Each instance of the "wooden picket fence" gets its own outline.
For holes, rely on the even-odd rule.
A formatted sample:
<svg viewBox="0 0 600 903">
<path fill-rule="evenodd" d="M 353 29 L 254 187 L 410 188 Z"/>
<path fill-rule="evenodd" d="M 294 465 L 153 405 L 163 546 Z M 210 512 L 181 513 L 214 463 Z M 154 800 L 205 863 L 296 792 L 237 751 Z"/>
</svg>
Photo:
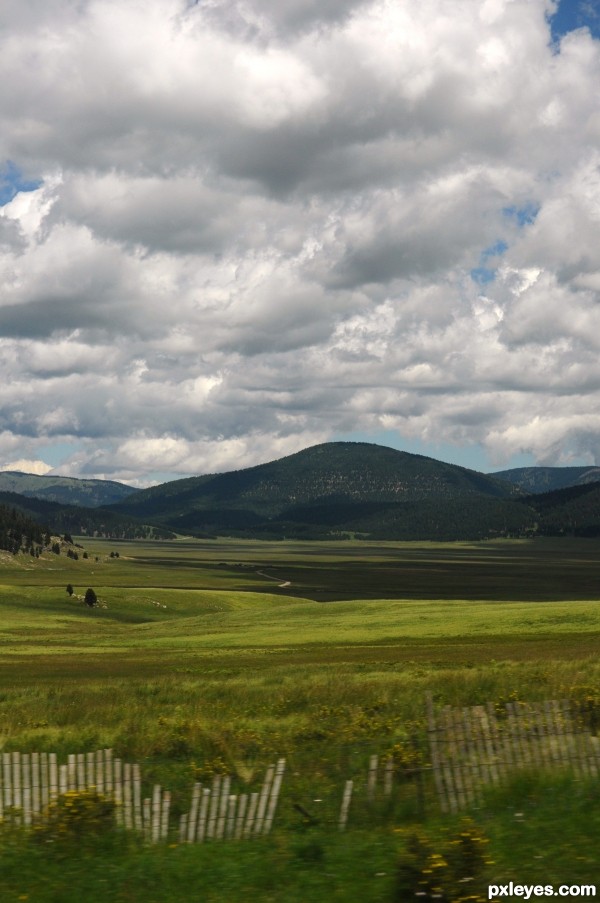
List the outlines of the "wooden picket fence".
<svg viewBox="0 0 600 903">
<path fill-rule="evenodd" d="M 378 754 L 372 754 L 369 758 L 369 763 L 365 786 L 366 792 L 366 806 L 372 806 L 379 798 L 388 799 L 392 796 L 395 774 L 395 761 L 390 757 L 381 762 Z M 355 780 L 346 780 L 344 787 L 338 823 L 339 830 L 343 831 L 347 827 L 351 803 L 355 788 Z"/>
<path fill-rule="evenodd" d="M 168 838 L 170 827 L 171 793 L 154 784 L 151 796 L 142 798 L 141 766 L 124 762 L 114 756 L 111 748 L 92 752 L 69 755 L 66 763 L 58 764 L 56 753 L 3 753 L 0 774 L 0 821 L 7 817 L 17 824 L 27 827 L 44 818 L 50 804 L 69 791 L 93 791 L 114 801 L 117 825 L 140 832 L 148 842 L 155 843 Z M 271 832 L 286 762 L 282 759 L 276 764 L 269 767 L 260 792 L 238 797 L 230 794 L 231 777 L 215 775 L 210 789 L 197 784 L 193 788 L 190 812 L 181 817 L 179 837 L 188 842 L 230 838 L 247 838 Z"/>
<path fill-rule="evenodd" d="M 344 784 L 337 826 L 345 831 L 350 817 L 376 819 L 394 802 L 396 789 L 403 794 L 410 780 L 418 811 L 424 812 L 426 799 L 437 798 L 443 812 L 456 812 L 478 801 L 485 787 L 502 781 L 520 769 L 570 769 L 577 774 L 596 778 L 600 777 L 600 739 L 590 725 L 590 719 L 574 702 L 567 700 L 529 704 L 510 702 L 501 707 L 493 703 L 463 708 L 446 706 L 436 711 L 430 698 L 427 711 L 428 756 L 424 754 L 412 768 L 397 768 L 393 758 L 370 755 L 367 773 Z M 140 833 L 149 843 L 157 843 L 175 834 L 181 843 L 202 843 L 211 841 L 248 839 L 271 833 L 285 770 L 284 758 L 269 767 L 258 792 L 233 794 L 230 775 L 215 775 L 210 785 L 194 784 L 188 809 L 172 827 L 171 793 L 155 783 L 149 796 L 144 797 L 140 765 L 123 762 L 109 748 L 92 752 L 69 755 L 66 762 L 58 763 L 56 753 L 2 753 L 0 767 L 0 821 L 7 818 L 27 828 L 44 818 L 50 804 L 69 791 L 93 790 L 114 801 L 117 824 Z M 417 749 L 419 737 L 412 738 Z"/>
<path fill-rule="evenodd" d="M 399 767 L 392 757 L 370 755 L 367 771 L 344 784 L 338 818 L 338 830 L 346 830 L 349 818 L 382 817 L 387 802 L 412 795 L 415 809 L 421 816 L 436 799 L 443 812 L 456 812 L 480 801 L 484 788 L 510 778 L 516 772 L 530 769 L 569 770 L 578 775 L 600 778 L 600 738 L 590 724 L 590 713 L 571 700 L 549 701 L 528 704 L 515 702 L 499 705 L 489 702 L 484 705 L 461 708 L 446 706 L 436 712 L 430 697 L 427 706 L 427 727 L 428 743 L 421 746 L 422 738 L 415 736 L 411 738 L 412 749 L 423 749 L 423 755 L 416 758 L 413 767 Z"/>
<path fill-rule="evenodd" d="M 211 787 L 203 787 L 200 782 L 195 784 L 193 790 L 190 811 L 181 816 L 179 830 L 179 841 L 188 843 L 203 842 L 207 840 L 228 838 L 241 839 L 270 833 L 280 792 L 285 766 L 285 759 L 280 759 L 276 766 L 271 765 L 268 770 L 260 792 L 236 796 L 230 794 L 230 776 L 215 775 Z"/>
<path fill-rule="evenodd" d="M 593 734 L 582 712 L 575 703 L 567 700 L 529 704 L 510 702 L 503 706 L 489 704 L 463 708 L 445 707 L 436 713 L 430 699 L 428 705 L 428 728 L 431 763 L 436 790 L 443 812 L 455 812 L 477 801 L 486 785 L 500 782 L 518 770 L 534 768 L 549 769 L 569 769 L 580 775 L 596 777 L 600 774 L 600 738 Z"/>
</svg>

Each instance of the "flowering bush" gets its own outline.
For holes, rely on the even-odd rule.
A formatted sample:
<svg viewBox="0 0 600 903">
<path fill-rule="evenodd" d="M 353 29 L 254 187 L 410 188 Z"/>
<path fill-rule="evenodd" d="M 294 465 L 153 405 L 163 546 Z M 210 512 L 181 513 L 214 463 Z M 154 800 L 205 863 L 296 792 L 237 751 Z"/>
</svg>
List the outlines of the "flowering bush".
<svg viewBox="0 0 600 903">
<path fill-rule="evenodd" d="M 487 838 L 470 819 L 464 818 L 457 831 L 436 842 L 423 831 L 413 832 L 407 836 L 405 847 L 399 858 L 397 868 L 394 901 L 404 903 L 414 898 L 420 900 L 436 900 L 440 903 L 483 903 L 487 898 L 485 892 L 485 875 L 487 867 L 491 862 L 486 855 Z"/>
<path fill-rule="evenodd" d="M 94 790 L 71 790 L 61 795 L 54 801 L 50 803 L 34 826 L 35 837 L 41 842 L 51 842 L 75 840 L 79 843 L 97 839 L 103 833 L 114 828 L 115 820 L 115 802 L 99 794 Z"/>
</svg>

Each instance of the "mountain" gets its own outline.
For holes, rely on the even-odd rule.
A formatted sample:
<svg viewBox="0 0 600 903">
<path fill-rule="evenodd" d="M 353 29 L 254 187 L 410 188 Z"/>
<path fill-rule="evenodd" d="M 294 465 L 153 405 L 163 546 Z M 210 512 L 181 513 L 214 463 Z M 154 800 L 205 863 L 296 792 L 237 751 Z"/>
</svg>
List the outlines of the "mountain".
<svg viewBox="0 0 600 903">
<path fill-rule="evenodd" d="M 600 535 L 600 481 L 582 485 L 570 487 L 528 497 L 522 502 L 536 512 L 537 527 L 536 532 L 540 535 L 567 535 L 592 537 Z"/>
<path fill-rule="evenodd" d="M 600 480 L 600 467 L 590 466 L 580 466 L 578 467 L 523 467 L 497 472 L 491 475 L 498 479 L 505 480 L 528 494 L 546 493 L 565 488 L 592 483 Z"/>
<path fill-rule="evenodd" d="M 0 507 L 16 512 L 18 516 L 48 528 L 52 533 L 59 534 L 65 533 L 91 536 L 95 535 L 118 539 L 153 538 L 174 538 L 171 531 L 146 524 L 133 517 L 103 508 L 86 508 L 76 505 L 63 505 L 59 503 L 25 496 L 10 492 L 0 492 Z"/>
<path fill-rule="evenodd" d="M 227 473 L 205 475 L 170 482 L 141 491 L 134 491 L 110 506 L 88 508 L 0 491 L 0 502 L 13 518 L 27 517 L 57 533 L 100 535 L 115 538 L 168 538 L 177 533 L 200 536 L 232 536 L 261 539 L 328 539 L 354 537 L 377 540 L 472 540 L 510 536 L 555 535 L 600 536 L 600 482 L 591 482 L 543 493 L 526 494 L 515 482 L 398 450 L 365 443 L 336 442 L 319 445 L 269 463 Z M 565 468 L 571 474 L 554 475 L 558 481 L 582 477 L 581 470 L 590 475 L 594 468 Z M 520 471 L 562 471 L 554 468 L 524 468 Z M 15 544 L 14 530 L 6 542 Z"/>
<path fill-rule="evenodd" d="M 525 507 L 516 501 L 521 492 L 511 484 L 477 472 L 422 456 L 368 443 L 336 442 L 315 446 L 273 462 L 233 472 L 184 479 L 137 492 L 121 502 L 111 505 L 109 509 L 157 523 L 177 532 L 200 535 L 213 534 L 276 538 L 285 537 L 320 538 L 357 534 L 380 539 L 455 539 L 519 533 L 526 529 L 532 518 Z"/>
<path fill-rule="evenodd" d="M 0 492 L 11 492 L 32 498 L 36 498 L 68 505 L 75 505 L 87 507 L 98 507 L 123 500 L 129 495 L 136 492 L 135 488 L 115 481 L 92 479 L 81 479 L 59 476 L 43 476 L 12 471 L 1 471 L 0 476 Z"/>
</svg>

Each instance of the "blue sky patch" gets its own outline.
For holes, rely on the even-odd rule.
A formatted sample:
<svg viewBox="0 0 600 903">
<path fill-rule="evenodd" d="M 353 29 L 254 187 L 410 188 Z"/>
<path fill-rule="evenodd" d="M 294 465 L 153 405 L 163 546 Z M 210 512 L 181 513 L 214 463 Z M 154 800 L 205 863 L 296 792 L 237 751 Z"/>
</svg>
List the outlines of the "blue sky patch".
<svg viewBox="0 0 600 903">
<path fill-rule="evenodd" d="M 558 47 L 561 38 L 569 32 L 586 26 L 594 38 L 600 39 L 600 6 L 597 0 L 560 0 L 557 11 L 549 20 L 551 30 L 552 44 Z"/>
<path fill-rule="evenodd" d="M 483 266 L 474 268 L 470 272 L 471 278 L 477 285 L 485 285 L 495 280 L 496 276 L 496 269 L 491 269 Z"/>
<path fill-rule="evenodd" d="M 486 265 L 489 259 L 504 254 L 508 248 L 507 242 L 500 239 L 481 252 L 480 257 L 479 266 L 471 269 L 470 274 L 472 280 L 479 285 L 485 285 L 495 280 L 497 269 Z"/>
<path fill-rule="evenodd" d="M 536 219 L 540 209 L 540 205 L 533 202 L 529 202 L 519 208 L 515 205 L 504 208 L 502 212 L 507 217 L 516 220 L 517 224 L 521 227 L 532 224 Z"/>
<path fill-rule="evenodd" d="M 39 180 L 28 180 L 24 179 L 20 170 L 12 161 L 7 161 L 0 169 L 0 206 L 3 206 L 10 202 L 18 193 L 23 192 L 33 191 L 40 187 L 43 181 Z"/>
</svg>

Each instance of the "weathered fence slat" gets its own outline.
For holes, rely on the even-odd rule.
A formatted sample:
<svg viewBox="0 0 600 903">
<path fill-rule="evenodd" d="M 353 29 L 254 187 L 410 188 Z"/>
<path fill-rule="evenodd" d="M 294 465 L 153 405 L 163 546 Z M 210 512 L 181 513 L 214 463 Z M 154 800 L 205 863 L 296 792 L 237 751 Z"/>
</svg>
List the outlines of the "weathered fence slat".
<svg viewBox="0 0 600 903">
<path fill-rule="evenodd" d="M 40 768 L 40 754 L 34 751 L 31 755 L 31 796 L 32 816 L 39 816 L 41 809 L 41 796 L 40 779 L 41 775 Z"/>
<path fill-rule="evenodd" d="M 436 723 L 432 697 L 428 693 L 427 700 L 427 717 L 430 751 L 434 781 L 443 812 L 447 812 L 449 807 L 443 773 L 441 755 L 440 753 L 438 729 Z"/>
<path fill-rule="evenodd" d="M 152 817 L 152 799 L 148 797 L 142 799 L 142 827 L 141 829 L 144 836 L 147 841 L 151 841 Z"/>
<path fill-rule="evenodd" d="M 369 803 L 373 803 L 375 799 L 377 783 L 379 758 L 375 754 L 370 756 L 369 761 L 367 784 L 367 799 Z"/>
<path fill-rule="evenodd" d="M 259 792 L 252 792 L 250 798 L 250 803 L 243 835 L 246 838 L 251 836 L 253 832 L 255 819 L 259 801 Z"/>
<path fill-rule="evenodd" d="M 113 786 L 114 801 L 116 808 L 116 816 L 117 824 L 123 825 L 123 787 L 122 760 L 119 758 L 115 758 L 113 764 L 114 769 Z"/>
<path fill-rule="evenodd" d="M 210 788 L 207 787 L 202 789 L 202 796 L 201 800 L 199 818 L 197 836 L 199 842 L 204 842 L 207 830 L 207 820 L 208 816 L 211 792 Z"/>
<path fill-rule="evenodd" d="M 165 790 L 163 794 L 160 834 L 160 839 L 163 840 L 167 839 L 169 830 L 169 817 L 171 801 L 171 792 Z"/>
<path fill-rule="evenodd" d="M 586 776 L 597 776 L 600 771 L 600 738 L 592 735 L 575 704 L 568 700 L 556 700 L 535 704 L 508 702 L 505 707 L 506 716 L 498 715 L 492 703 L 460 710 L 445 706 L 437 718 L 430 697 L 427 704 L 427 719 L 431 761 L 436 791 L 443 811 L 456 811 L 474 801 L 483 787 L 496 782 L 516 770 L 524 768 L 565 768 Z"/>
<path fill-rule="evenodd" d="M 346 829 L 348 818 L 349 810 L 353 789 L 353 780 L 348 780 L 345 784 L 339 819 L 339 830 L 342 831 Z"/>
<path fill-rule="evenodd" d="M 217 839 L 223 839 L 225 832 L 226 817 L 228 808 L 230 784 L 231 784 L 231 779 L 229 775 L 225 775 L 222 780 L 220 800 L 219 801 L 216 834 Z"/>
<path fill-rule="evenodd" d="M 186 842 L 187 838 L 188 818 L 188 814 L 183 813 L 180 817 L 179 830 L 179 842 L 182 843 Z"/>
<path fill-rule="evenodd" d="M 31 804 L 31 781 L 30 758 L 30 754 L 23 754 L 21 758 L 22 784 L 22 797 L 23 819 L 26 826 L 31 824 L 32 819 Z"/>
<path fill-rule="evenodd" d="M 196 782 L 193 788 L 191 804 L 187 822 L 187 836 L 186 838 L 188 843 L 193 843 L 196 838 L 197 822 L 199 803 L 202 787 L 201 783 Z"/>
<path fill-rule="evenodd" d="M 267 803 L 274 777 L 275 769 L 275 765 L 269 765 L 264 782 L 260 792 L 258 808 L 254 832 L 257 836 L 262 833 Z"/>
<path fill-rule="evenodd" d="M 152 812 L 151 835 L 152 843 L 156 843 L 160 840 L 161 828 L 161 815 L 162 793 L 162 789 L 160 785 L 154 785 L 152 799 Z"/>
<path fill-rule="evenodd" d="M 472 785 L 468 749 L 464 735 L 464 728 L 462 711 L 452 708 L 449 713 L 450 718 L 454 769 L 457 792 L 458 807 L 462 808 L 471 801 L 472 793 Z"/>
<path fill-rule="evenodd" d="M 491 757 L 485 741 L 483 730 L 483 718 L 485 718 L 485 711 L 480 707 L 475 707 L 471 709 L 467 707 L 463 711 L 463 716 L 466 736 L 471 738 L 471 768 L 474 796 L 478 795 L 482 785 L 492 781 L 491 766 Z"/>
<path fill-rule="evenodd" d="M 12 755 L 12 762 L 13 768 L 12 772 L 13 784 L 13 801 L 12 805 L 16 808 L 20 809 L 22 807 L 21 786 L 21 757 L 19 752 L 15 751 Z"/>
<path fill-rule="evenodd" d="M 451 720 L 451 706 L 445 706 L 442 713 L 442 722 L 444 734 L 443 747 L 444 745 L 445 775 L 449 808 L 450 812 L 456 812 L 459 807 L 459 792 L 456 781 L 456 776 L 454 768 L 453 741 L 453 732 Z"/>
<path fill-rule="evenodd" d="M 389 797 L 392 795 L 394 774 L 394 759 L 391 757 L 386 760 L 384 775 L 384 796 Z"/>
<path fill-rule="evenodd" d="M 54 802 L 57 798 L 59 790 L 57 757 L 55 753 L 50 753 L 48 757 L 49 779 L 49 802 Z"/>
<path fill-rule="evenodd" d="M 124 763 L 123 768 L 123 807 L 124 825 L 126 829 L 133 829 L 133 817 L 132 813 L 133 807 L 132 767 L 130 763 Z"/>
<path fill-rule="evenodd" d="M 141 833 L 143 830 L 142 811 L 141 802 L 141 774 L 139 764 L 133 764 L 132 767 L 133 795 L 133 817 L 135 829 Z"/>
<path fill-rule="evenodd" d="M 210 839 L 214 839 L 216 832 L 216 828 L 218 813 L 218 808 L 220 796 L 221 780 L 221 776 L 216 773 L 213 778 L 208 816 L 208 820 L 206 832 L 206 837 Z"/>
<path fill-rule="evenodd" d="M 285 768 L 285 759 L 279 759 L 276 767 L 274 779 L 271 788 L 264 825 L 263 833 L 268 834 L 271 829 L 277 805 Z"/>
<path fill-rule="evenodd" d="M 226 824 L 225 836 L 229 838 L 233 837 L 235 828 L 235 823 L 237 800 L 237 795 L 230 795 L 228 801 L 228 806 Z"/>
<path fill-rule="evenodd" d="M 11 759 L 11 753 L 3 753 L 2 759 L 3 771 L 4 806 L 8 809 L 13 805 Z"/>
<path fill-rule="evenodd" d="M 104 750 L 104 764 L 103 783 L 101 783 L 100 778 L 97 778 L 97 787 L 98 793 L 102 793 L 109 797 L 113 797 L 114 792 L 113 787 L 113 753 L 112 749 L 108 748 Z"/>
<path fill-rule="evenodd" d="M 238 801 L 238 806 L 235 831 L 234 836 L 236 840 L 241 839 L 243 834 L 244 822 L 248 801 L 248 794 L 241 794 Z"/>
</svg>

